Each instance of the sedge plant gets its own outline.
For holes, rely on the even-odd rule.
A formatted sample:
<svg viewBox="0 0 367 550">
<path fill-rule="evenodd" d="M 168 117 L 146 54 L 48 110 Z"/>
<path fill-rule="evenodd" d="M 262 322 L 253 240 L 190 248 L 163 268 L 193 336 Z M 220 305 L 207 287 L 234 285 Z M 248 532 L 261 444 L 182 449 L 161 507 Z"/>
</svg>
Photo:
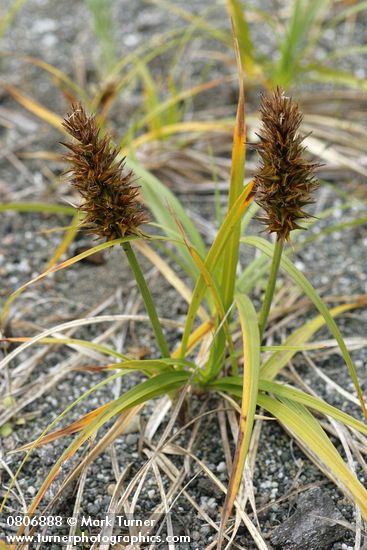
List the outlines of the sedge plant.
<svg viewBox="0 0 367 550">
<path fill-rule="evenodd" d="M 124 166 L 123 161 L 116 162 L 116 158 L 119 152 L 117 148 L 110 148 L 110 137 L 100 138 L 100 133 L 95 117 L 88 117 L 82 105 L 78 104 L 73 106 L 72 110 L 65 120 L 64 126 L 70 136 L 75 139 L 77 143 L 65 143 L 70 152 L 64 159 L 71 165 L 70 178 L 72 185 L 82 196 L 83 202 L 80 208 L 84 214 L 83 225 L 90 232 L 108 241 L 133 235 L 140 236 L 139 226 L 147 221 L 147 216 L 137 199 L 138 188 L 134 184 L 134 176 L 132 172 L 123 173 Z M 169 351 L 149 289 L 132 247 L 129 241 L 125 241 L 122 246 L 134 274 L 146 307 L 157 341 L 162 356 L 169 356 Z"/>
<path fill-rule="evenodd" d="M 299 220 L 303 220 L 310 215 L 302 208 L 312 202 L 313 193 L 317 186 L 314 173 L 318 165 L 307 162 L 304 157 L 304 150 L 301 144 L 303 140 L 299 130 L 302 119 L 302 115 L 297 104 L 289 100 L 278 87 L 271 97 L 263 96 L 260 108 L 262 120 L 262 128 L 259 134 L 259 143 L 255 146 L 261 158 L 261 166 L 255 176 L 256 200 L 265 213 L 260 219 L 265 225 L 268 233 L 275 233 L 276 239 L 270 274 L 259 319 L 260 338 L 264 334 L 273 296 L 282 254 L 284 243 L 290 239 L 291 230 L 300 229 Z"/>
<path fill-rule="evenodd" d="M 327 325 L 338 344 L 353 380 L 363 413 L 367 417 L 365 403 L 352 360 L 334 317 L 361 305 L 358 301 L 329 309 L 307 279 L 293 264 L 285 247 L 293 230 L 298 230 L 309 215 L 303 208 L 315 200 L 317 164 L 309 162 L 305 157 L 300 130 L 302 115 L 298 105 L 279 88 L 262 98 L 260 110 L 262 121 L 257 148 L 261 162 L 254 179 L 244 186 L 246 136 L 244 87 L 241 79 L 240 91 L 234 133 L 228 210 L 210 247 L 206 248 L 199 233 L 175 197 L 154 177 L 130 161 L 128 170 L 108 134 L 101 134 L 95 115 L 88 115 L 82 104 L 74 104 L 62 125 L 72 140 L 66 143 L 70 183 L 81 196 L 81 227 L 106 241 L 76 257 L 48 270 L 36 279 L 77 262 L 98 250 L 120 245 L 127 258 L 141 294 L 157 344 L 156 358 L 134 360 L 107 347 L 98 346 L 98 351 L 115 360 L 102 367 L 106 372 L 115 371 L 102 383 L 106 384 L 134 370 L 143 374 L 144 380 L 109 403 L 104 404 L 64 429 L 49 433 L 63 415 L 57 418 L 34 443 L 22 447 L 30 453 L 34 446 L 49 443 L 65 434 L 77 434 L 52 468 L 29 509 L 33 514 L 62 466 L 103 426 L 112 418 L 117 419 L 115 437 L 133 416 L 151 399 L 165 395 L 179 399 L 183 394 L 219 392 L 241 402 L 238 437 L 216 548 L 221 549 L 228 519 L 234 506 L 243 475 L 258 406 L 279 421 L 308 455 L 358 507 L 363 517 L 367 520 L 367 491 L 343 459 L 320 422 L 319 415 L 330 417 L 366 437 L 366 424 L 307 392 L 276 379 L 290 360 L 323 325 Z M 286 341 L 278 346 L 266 347 L 266 334 L 273 297 L 280 270 L 284 271 L 317 308 L 319 314 L 291 332 Z M 135 248 L 151 260 L 189 304 L 181 340 L 173 349 L 169 344 L 147 282 L 135 252 Z M 271 259 L 266 287 L 260 308 L 255 307 L 251 292 L 255 283 L 249 284 L 237 270 L 239 251 L 242 245 L 256 247 L 265 259 Z M 241 225 L 255 201 L 264 212 L 260 217 L 269 232 L 276 235 L 276 245 L 259 236 L 243 235 Z M 58 340 L 51 335 L 71 327 L 69 322 L 25 340 L 0 363 L 1 368 L 34 343 L 55 344 Z M 193 281 L 192 289 L 174 274 L 165 260 L 155 252 L 154 245 L 165 251 L 175 246 L 182 268 Z M 146 203 L 156 221 L 154 233 L 149 231 L 149 217 L 141 204 L 138 182 Z M 257 269 L 256 260 L 244 270 L 248 276 Z M 246 522 L 251 535 L 257 530 L 251 522 Z M 67 476 L 63 486 L 74 478 L 72 473 Z M 80 324 L 93 323 L 89 318 Z M 236 337 L 240 326 L 241 338 Z"/>
<path fill-rule="evenodd" d="M 215 60 L 227 67 L 232 64 L 232 38 L 230 32 L 211 23 L 206 17 L 218 8 L 212 6 L 197 16 L 168 0 L 150 0 L 159 7 L 188 22 L 184 29 L 174 29 L 150 39 L 144 38 L 144 43 L 117 59 L 111 1 L 89 0 L 85 3 L 93 17 L 95 37 L 101 51 L 100 62 L 95 66 L 98 81 L 82 86 L 68 74 L 41 58 L 25 57 L 7 52 L 3 54 L 33 64 L 51 78 L 52 84 L 70 103 L 80 101 L 91 111 L 97 113 L 100 127 L 111 127 L 111 113 L 122 105 L 129 94 L 136 96 L 142 91 L 141 98 L 119 143 L 130 159 L 136 155 L 142 165 L 167 181 L 186 182 L 191 177 L 207 180 L 212 174 L 209 158 L 192 163 L 191 148 L 200 150 L 204 142 L 219 134 L 217 147 L 221 163 L 226 161 L 231 139 L 231 121 L 226 117 L 203 121 L 201 116 L 185 121 L 185 114 L 194 97 L 214 89 L 235 78 L 235 74 L 207 81 L 206 68 Z M 339 10 L 331 1 L 293 0 L 288 9 L 268 12 L 246 6 L 239 0 L 227 0 L 224 4 L 231 19 L 241 55 L 241 62 L 249 87 L 259 86 L 268 90 L 277 85 L 293 89 L 306 82 L 327 83 L 337 89 L 324 93 L 302 94 L 303 108 L 306 114 L 306 124 L 312 125 L 313 137 L 308 144 L 310 151 L 332 164 L 366 177 L 366 171 L 359 161 L 360 155 L 365 149 L 366 133 L 358 118 L 365 110 L 364 95 L 351 93 L 353 89 L 366 91 L 366 79 L 335 67 L 335 61 L 355 54 L 364 55 L 367 47 L 351 41 L 350 46 L 325 51 L 320 61 L 320 51 L 324 50 L 323 42 L 328 33 L 341 32 L 347 44 L 356 33 L 351 32 L 355 20 L 365 8 L 365 2 L 358 2 Z M 178 67 L 185 59 L 187 47 L 195 36 L 210 35 L 221 47 L 216 51 L 201 51 L 200 56 L 204 61 L 199 80 L 186 89 L 185 82 L 190 79 Z M 1 82 L 2 86 L 18 103 L 44 122 L 62 131 L 62 117 L 9 83 Z M 172 64 L 165 64 L 167 72 L 159 86 L 156 81 L 152 64 L 168 51 L 175 51 Z M 275 43 L 266 54 L 255 38 L 254 28 L 264 26 Z M 71 229 L 48 262 L 54 266 L 70 245 L 75 236 Z M 23 151 L 24 158 L 59 159 L 59 155 L 52 151 Z M 23 2 L 15 0 L 4 20 L 6 29 Z M 10 203 L 0 204 L 4 209 L 33 210 L 34 204 L 28 202 L 21 205 Z M 248 122 L 253 128 L 257 122 L 256 117 L 248 116 Z M 332 116 L 328 115 L 330 102 L 334 102 L 335 108 Z M 176 162 L 176 155 L 186 158 L 184 162 Z M 51 206 L 43 203 L 44 212 Z M 156 156 L 151 164 L 152 149 Z M 174 78 L 173 73 L 179 73 L 180 78 Z M 345 151 L 346 142 L 348 146 L 348 156 Z"/>
</svg>

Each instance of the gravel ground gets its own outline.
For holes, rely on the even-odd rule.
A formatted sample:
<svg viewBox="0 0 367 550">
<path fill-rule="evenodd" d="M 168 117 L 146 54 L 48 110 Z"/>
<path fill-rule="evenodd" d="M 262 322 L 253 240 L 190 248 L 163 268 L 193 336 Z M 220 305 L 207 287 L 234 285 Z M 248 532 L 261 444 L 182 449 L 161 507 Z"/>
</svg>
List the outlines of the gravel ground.
<svg viewBox="0 0 367 550">
<path fill-rule="evenodd" d="M 29 289 L 12 307 L 11 324 L 5 328 L 15 335 L 34 334 L 40 330 L 85 315 L 105 301 L 103 314 L 114 314 L 127 310 L 144 313 L 131 282 L 130 272 L 119 249 L 105 254 L 101 265 L 82 263 L 51 276 Z M 276 528 L 293 515 L 302 493 L 309 486 L 320 487 L 342 519 L 354 525 L 355 510 L 340 492 L 327 481 L 276 423 L 264 421 L 261 432 L 258 457 L 254 474 L 254 487 L 262 532 L 270 547 L 287 548 L 330 548 L 334 550 L 347 550 L 354 545 L 354 532 L 343 528 L 335 539 L 326 536 L 314 546 L 291 544 L 276 536 Z M 66 0 L 52 4 L 43 0 L 28 0 L 2 43 L 4 49 L 38 57 L 77 77 L 81 84 L 86 77 L 91 88 L 97 80 L 96 63 L 98 56 L 90 15 L 83 2 Z M 0 159 L 0 192 L 4 201 L 52 200 L 62 166 L 53 162 L 47 169 L 44 162 L 32 160 L 20 164 L 12 151 L 19 149 L 60 151 L 58 132 L 48 129 L 4 94 L 0 99 L 0 128 L 3 150 Z M 92 385 L 104 379 L 101 374 L 79 371 L 65 371 L 71 354 L 58 348 L 37 361 L 26 385 L 26 393 L 19 390 L 14 399 L 23 400 L 50 382 L 47 392 L 24 408 L 2 431 L 1 446 L 2 458 L 14 473 L 20 462 L 19 456 L 5 453 L 35 438 L 48 423 Z M 59 234 L 48 230 L 68 223 L 68 217 L 8 212 L 3 214 L 0 226 L 0 249 L 1 301 L 22 284 L 41 272 L 59 241 Z M 295 257 L 297 265 L 325 295 L 365 294 L 367 290 L 367 272 L 364 252 L 367 245 L 367 231 L 364 226 L 319 239 L 317 246 L 308 246 Z M 97 518 L 106 513 L 117 481 L 116 462 L 120 471 L 130 464 L 129 479 L 139 470 L 146 458 L 140 454 L 138 426 L 132 426 L 129 433 L 117 439 L 113 452 L 104 452 L 88 469 L 80 512 Z M 132 51 L 149 36 L 177 26 L 177 19 L 152 5 L 122 0 L 114 4 L 118 55 Z M 57 112 L 65 112 L 65 101 L 55 89 L 50 78 L 35 67 L 12 57 L 2 59 L 3 78 Z M 68 442 L 69 438 L 33 451 L 18 481 L 20 491 L 13 491 L 8 501 L 12 509 L 20 511 L 23 507 L 18 495 L 23 493 L 25 502 L 29 504 L 53 464 Z M 175 546 L 181 550 L 192 549 L 203 550 L 214 538 L 214 529 L 195 512 L 182 495 L 173 506 L 174 533 L 191 535 L 191 543 Z M 206 434 L 219 434 L 218 416 L 214 413 L 203 418 L 195 453 L 225 484 L 227 480 L 225 457 L 221 445 L 216 445 Z M 194 463 L 187 477 L 188 491 L 213 521 L 219 522 L 223 496 Z M 112 340 L 117 349 L 137 353 L 155 353 L 154 341 L 143 324 L 136 323 L 125 333 L 123 328 L 114 331 Z M 302 356 L 294 358 L 294 367 L 305 382 L 330 402 L 358 416 L 358 410 L 318 377 Z M 121 383 L 102 387 L 84 401 L 66 417 L 68 423 L 133 386 L 140 377 L 134 375 L 121 379 Z M 178 320 L 183 318 L 186 307 L 154 271 L 149 278 L 162 315 Z M 317 365 L 344 389 L 354 391 L 341 356 L 335 354 L 317 356 Z M 151 472 L 146 478 L 136 510 L 145 516 L 161 500 L 154 476 Z M 367 310 L 359 311 L 340 317 L 339 325 L 345 337 L 365 336 Z M 186 195 L 184 199 L 188 209 L 213 219 L 214 201 Z M 190 68 L 185 60 L 185 78 L 194 79 L 199 70 L 194 53 L 208 46 L 203 38 L 196 38 L 188 49 Z M 55 513 L 70 517 L 74 508 L 77 489 L 74 485 L 59 499 Z M 366 369 L 367 349 L 356 349 L 352 354 L 364 391 L 367 387 Z M 127 97 L 119 106 L 114 122 L 121 134 L 132 99 Z M 320 192 L 320 201 L 326 206 L 341 206 L 341 200 L 331 187 Z M 106 324 L 85 327 L 73 337 L 94 338 L 110 327 Z M 248 550 L 255 547 L 244 528 L 240 528 L 235 542 Z M 350 221 L 357 212 L 336 208 L 332 222 Z M 37 346 L 31 354 L 23 353 L 11 368 L 14 378 L 23 374 L 16 366 L 43 349 Z M 211 14 L 212 20 L 228 28 L 228 21 L 221 15 L 223 7 L 217 4 Z M 214 106 L 228 100 L 232 93 L 225 88 L 211 97 Z M 186 1 L 184 7 L 199 14 L 204 2 Z M 328 507 L 314 493 L 312 497 L 320 516 Z M 71 252 L 76 253 L 77 247 L 91 245 L 91 239 L 83 237 L 74 243 Z M 203 402 L 196 396 L 191 405 L 191 414 L 198 413 Z M 205 408 L 214 410 L 223 403 L 212 396 Z M 147 422 L 153 410 L 153 404 L 141 414 L 141 423 Z M 177 441 L 184 448 L 191 433 L 188 429 Z M 0 464 L 0 480 L 6 488 L 9 478 Z M 51 499 L 59 485 L 57 480 L 45 498 L 45 503 Z M 178 469 L 182 467 L 183 458 L 168 455 Z M 77 365 L 90 364 L 92 358 L 79 357 Z M 174 342 L 177 337 L 176 330 L 170 329 L 167 336 Z M 67 192 L 62 185 L 56 192 L 68 199 Z M 326 330 L 318 334 L 318 338 L 330 338 Z M 61 549 L 61 545 L 49 543 L 46 548 Z M 331 221 L 317 224 L 317 231 L 327 225 Z M 358 472 L 361 482 L 366 482 L 365 473 Z M 157 65 L 156 74 L 159 79 L 161 67 Z M 149 271 L 150 266 L 143 261 L 144 270 Z M 294 495 L 279 502 L 281 496 Z M 214 64 L 211 68 L 215 77 L 216 69 Z"/>
</svg>

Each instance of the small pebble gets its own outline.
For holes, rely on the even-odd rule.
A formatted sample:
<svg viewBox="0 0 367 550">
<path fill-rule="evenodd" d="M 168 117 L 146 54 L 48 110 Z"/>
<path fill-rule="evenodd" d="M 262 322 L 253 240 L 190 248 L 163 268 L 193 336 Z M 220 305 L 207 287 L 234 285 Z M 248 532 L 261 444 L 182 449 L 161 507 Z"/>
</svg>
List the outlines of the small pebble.
<svg viewBox="0 0 367 550">
<path fill-rule="evenodd" d="M 218 472 L 222 473 L 227 471 L 227 467 L 225 462 L 223 461 L 221 462 L 217 465 L 217 468 L 216 468 Z"/>
<path fill-rule="evenodd" d="M 199 532 L 197 531 L 193 531 L 191 534 L 191 539 L 194 541 L 198 541 L 200 540 L 200 536 L 201 536 Z"/>
<path fill-rule="evenodd" d="M 116 484 L 112 483 L 107 486 L 107 494 L 111 496 L 112 496 L 115 490 L 116 486 Z"/>
<path fill-rule="evenodd" d="M 139 436 L 140 435 L 131 433 L 127 435 L 125 440 L 127 445 L 135 445 L 137 442 L 139 438 Z"/>
</svg>

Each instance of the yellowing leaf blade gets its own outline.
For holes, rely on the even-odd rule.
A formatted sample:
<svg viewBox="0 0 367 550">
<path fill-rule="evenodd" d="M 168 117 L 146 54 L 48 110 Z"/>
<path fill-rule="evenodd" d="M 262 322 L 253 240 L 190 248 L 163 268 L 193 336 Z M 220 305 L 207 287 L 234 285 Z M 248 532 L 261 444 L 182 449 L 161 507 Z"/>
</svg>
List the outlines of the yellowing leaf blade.
<svg viewBox="0 0 367 550">
<path fill-rule="evenodd" d="M 62 118 L 39 103 L 28 96 L 24 94 L 15 87 L 11 85 L 1 81 L 1 86 L 21 105 L 30 112 L 40 119 L 43 120 L 64 134 L 67 133 L 66 132 L 62 125 Z"/>
<path fill-rule="evenodd" d="M 260 393 L 258 397 L 258 404 L 274 416 L 291 431 L 294 436 L 325 464 L 326 470 L 331 472 L 342 484 L 344 488 L 344 492 L 357 503 L 365 519 L 367 519 L 367 491 L 349 469 L 315 418 L 302 406 L 286 400 L 282 402 Z"/>
<path fill-rule="evenodd" d="M 235 298 L 240 316 L 243 340 L 244 372 L 242 390 L 242 399 L 238 441 L 228 488 L 224 505 L 217 545 L 218 550 L 222 548 L 222 544 L 225 528 L 233 507 L 238 490 L 241 481 L 246 458 L 250 442 L 255 414 L 257 400 L 260 365 L 260 337 L 257 316 L 255 309 L 250 299 L 245 295 L 237 294 Z"/>
</svg>

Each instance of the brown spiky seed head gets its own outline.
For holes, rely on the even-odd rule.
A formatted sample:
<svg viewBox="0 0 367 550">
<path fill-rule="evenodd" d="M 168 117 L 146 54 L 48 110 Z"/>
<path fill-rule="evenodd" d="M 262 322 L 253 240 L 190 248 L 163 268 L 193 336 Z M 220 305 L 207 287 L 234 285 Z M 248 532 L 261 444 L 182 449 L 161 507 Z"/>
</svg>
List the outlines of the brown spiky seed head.
<svg viewBox="0 0 367 550">
<path fill-rule="evenodd" d="M 135 184 L 135 178 L 133 172 L 124 170 L 125 160 L 116 161 L 119 150 L 111 145 L 111 137 L 107 135 L 101 137 L 95 116 L 88 116 L 85 110 L 81 104 L 74 104 L 65 118 L 63 124 L 64 128 L 75 141 L 62 144 L 68 148 L 69 153 L 63 157 L 70 165 L 69 180 L 74 188 L 81 194 L 83 201 L 79 208 L 84 213 L 83 224 L 84 228 L 102 238 L 110 240 L 134 234 L 139 235 L 139 226 L 148 221 L 148 217 L 138 201 L 138 188 Z"/>
<path fill-rule="evenodd" d="M 265 210 L 265 214 L 259 219 L 266 225 L 268 233 L 275 232 L 280 240 L 288 240 L 290 232 L 295 229 L 300 229 L 299 220 L 310 217 L 302 208 L 313 202 L 312 193 L 318 185 L 314 173 L 319 164 L 312 164 L 303 157 L 305 149 L 302 145 L 304 138 L 298 133 L 303 117 L 298 105 L 291 98 L 287 97 L 281 88 L 276 88 L 270 96 L 262 95 L 260 109 L 262 124 L 258 136 L 260 141 L 254 146 L 259 154 L 261 162 L 255 177 L 256 202 Z"/>
</svg>

